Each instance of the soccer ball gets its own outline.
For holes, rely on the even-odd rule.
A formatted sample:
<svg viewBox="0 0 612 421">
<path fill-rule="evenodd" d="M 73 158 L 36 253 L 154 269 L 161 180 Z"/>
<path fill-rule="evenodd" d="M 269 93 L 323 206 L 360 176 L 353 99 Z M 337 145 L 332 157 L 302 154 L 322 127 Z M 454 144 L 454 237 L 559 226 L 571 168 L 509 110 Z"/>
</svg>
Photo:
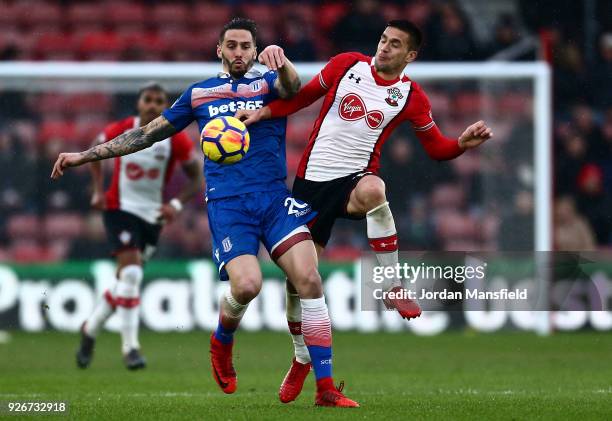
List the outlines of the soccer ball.
<svg viewBox="0 0 612 421">
<path fill-rule="evenodd" d="M 203 129 L 201 133 L 200 145 L 205 156 L 209 159 L 220 164 L 232 164 L 241 160 L 248 151 L 250 143 L 250 137 L 245 125 L 239 119 L 232 117 L 218 117 L 208 122 Z"/>
</svg>

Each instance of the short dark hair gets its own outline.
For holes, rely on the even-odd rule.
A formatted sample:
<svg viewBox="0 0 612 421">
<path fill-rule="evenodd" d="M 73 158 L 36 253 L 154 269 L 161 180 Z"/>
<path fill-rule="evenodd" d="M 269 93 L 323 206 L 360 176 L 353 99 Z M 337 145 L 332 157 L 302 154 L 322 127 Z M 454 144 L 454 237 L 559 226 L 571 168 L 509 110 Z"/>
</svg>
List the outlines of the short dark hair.
<svg viewBox="0 0 612 421">
<path fill-rule="evenodd" d="M 148 82 L 142 86 L 141 87 L 138 92 L 138 98 L 140 98 L 141 97 L 143 93 L 150 91 L 161 93 L 163 93 L 168 99 L 169 95 L 169 94 L 167 90 L 159 83 L 154 81 L 150 81 L 152 82 Z"/>
<path fill-rule="evenodd" d="M 251 34 L 253 39 L 253 43 L 256 44 L 257 32 L 257 26 L 255 22 L 251 19 L 238 17 L 239 18 L 234 18 L 229 22 L 223 26 L 219 36 L 219 45 L 223 42 L 225 34 L 228 30 L 232 30 L 236 29 L 249 31 Z"/>
<path fill-rule="evenodd" d="M 413 49 L 418 51 L 421 46 L 422 42 L 422 33 L 416 25 L 410 21 L 406 20 L 392 20 L 387 23 L 387 27 L 391 27 L 396 28 L 410 35 L 410 47 Z"/>
</svg>

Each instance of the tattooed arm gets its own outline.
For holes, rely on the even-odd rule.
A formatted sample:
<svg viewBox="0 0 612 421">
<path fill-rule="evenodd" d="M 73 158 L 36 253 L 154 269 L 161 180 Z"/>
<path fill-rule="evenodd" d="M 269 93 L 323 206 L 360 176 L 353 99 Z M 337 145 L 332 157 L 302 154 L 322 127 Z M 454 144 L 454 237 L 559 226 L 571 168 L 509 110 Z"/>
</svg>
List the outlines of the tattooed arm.
<svg viewBox="0 0 612 421">
<path fill-rule="evenodd" d="M 58 178 L 63 175 L 63 170 L 69 167 L 79 166 L 89 162 L 130 154 L 149 147 L 155 143 L 171 136 L 176 133 L 176 129 L 172 126 L 164 116 L 160 116 L 145 126 L 128 131 L 120 135 L 108 142 L 96 145 L 85 151 L 78 153 L 61 153 L 55 163 L 51 176 L 54 179 Z"/>
<path fill-rule="evenodd" d="M 105 206 L 104 183 L 104 178 L 102 162 L 98 161 L 92 161 L 89 167 L 92 181 L 92 196 L 90 204 L 94 209 L 103 210 Z M 101 133 L 94 141 L 91 145 L 92 148 L 105 142 L 105 134 Z"/>
</svg>

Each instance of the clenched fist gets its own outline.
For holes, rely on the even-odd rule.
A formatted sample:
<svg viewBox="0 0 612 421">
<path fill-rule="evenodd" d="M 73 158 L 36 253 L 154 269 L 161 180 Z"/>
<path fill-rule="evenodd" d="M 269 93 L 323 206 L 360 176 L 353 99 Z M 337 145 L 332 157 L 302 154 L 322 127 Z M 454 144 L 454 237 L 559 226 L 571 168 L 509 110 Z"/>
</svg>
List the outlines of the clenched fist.
<svg viewBox="0 0 612 421">
<path fill-rule="evenodd" d="M 285 65 L 286 59 L 284 51 L 281 47 L 275 45 L 271 45 L 267 47 L 259 54 L 258 59 L 259 63 L 266 66 L 271 70 L 275 71 L 281 68 Z"/>
</svg>

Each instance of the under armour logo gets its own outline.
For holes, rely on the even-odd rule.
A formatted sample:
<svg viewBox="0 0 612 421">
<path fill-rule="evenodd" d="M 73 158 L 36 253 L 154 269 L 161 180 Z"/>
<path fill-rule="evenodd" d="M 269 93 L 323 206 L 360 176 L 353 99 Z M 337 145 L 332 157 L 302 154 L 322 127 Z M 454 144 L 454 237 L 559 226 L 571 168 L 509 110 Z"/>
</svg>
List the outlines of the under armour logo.
<svg viewBox="0 0 612 421">
<path fill-rule="evenodd" d="M 388 246 L 396 246 L 397 244 L 397 240 L 395 240 L 389 243 L 383 243 L 385 242 L 380 243 L 380 247 L 382 248 L 386 248 Z"/>
<path fill-rule="evenodd" d="M 354 73 L 352 73 L 350 74 L 348 79 L 354 79 L 355 81 L 355 83 L 359 84 L 359 83 L 361 79 L 361 77 L 356 77 L 355 78 Z"/>
</svg>

